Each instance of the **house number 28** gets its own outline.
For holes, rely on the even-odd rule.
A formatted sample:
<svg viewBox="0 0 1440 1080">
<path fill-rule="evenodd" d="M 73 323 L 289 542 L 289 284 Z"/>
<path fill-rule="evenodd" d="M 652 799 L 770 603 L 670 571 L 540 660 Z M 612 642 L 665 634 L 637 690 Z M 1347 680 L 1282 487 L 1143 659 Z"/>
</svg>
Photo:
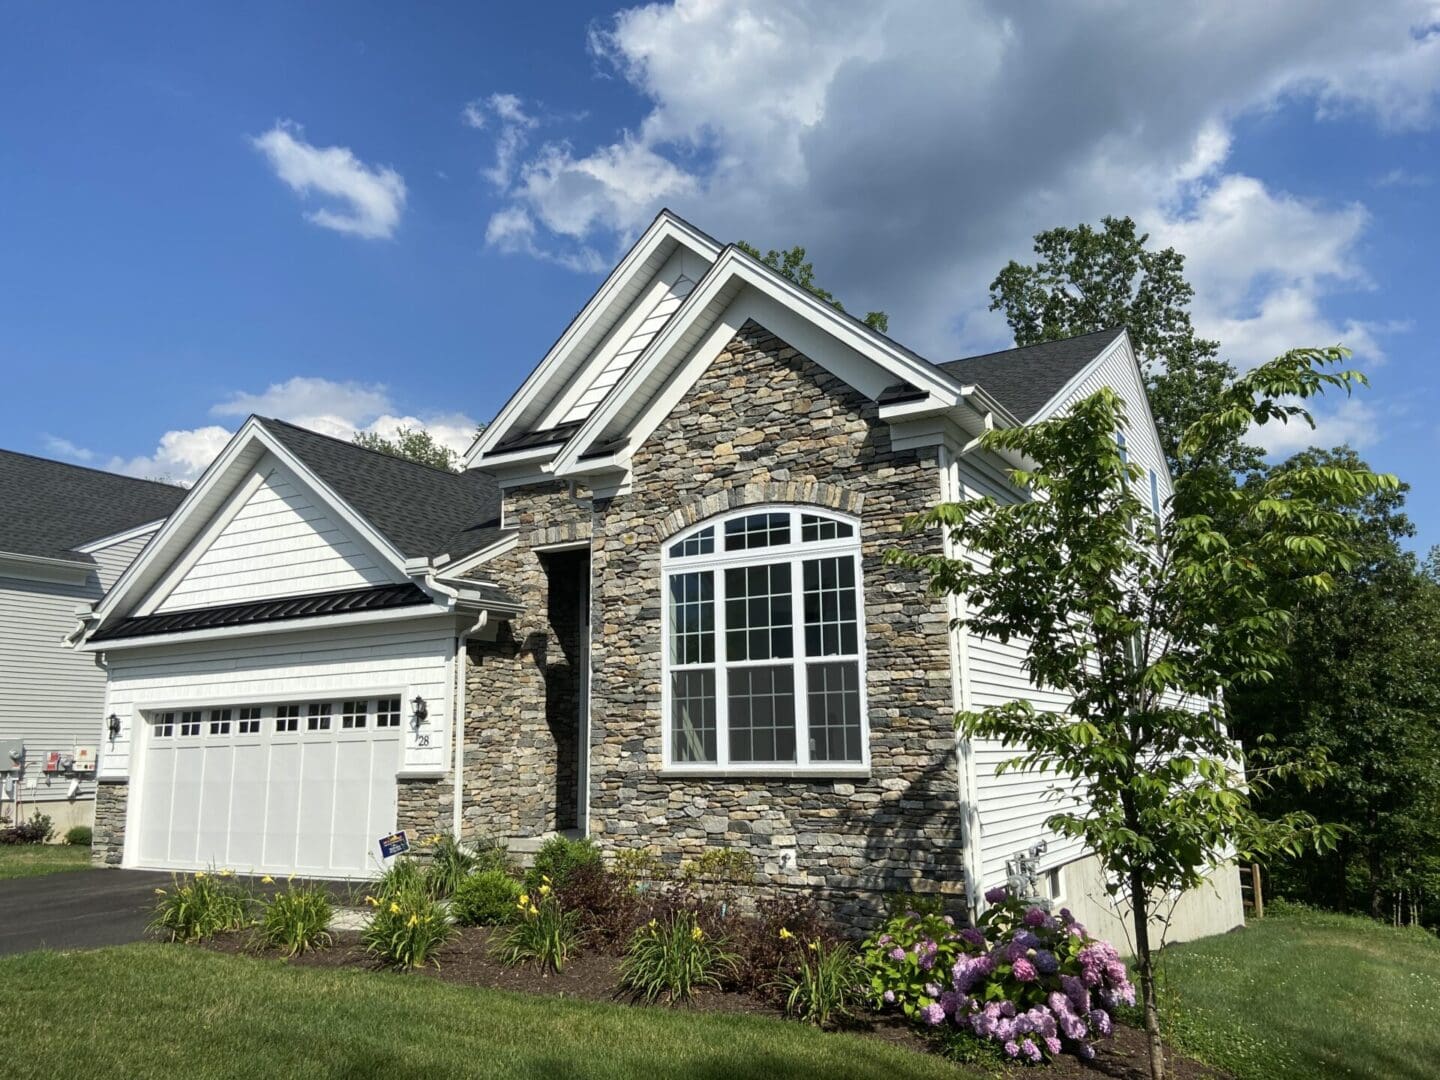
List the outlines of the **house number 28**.
<svg viewBox="0 0 1440 1080">
<path fill-rule="evenodd" d="M 431 735 L 417 733 L 415 737 L 417 747 L 429 747 Z"/>
</svg>

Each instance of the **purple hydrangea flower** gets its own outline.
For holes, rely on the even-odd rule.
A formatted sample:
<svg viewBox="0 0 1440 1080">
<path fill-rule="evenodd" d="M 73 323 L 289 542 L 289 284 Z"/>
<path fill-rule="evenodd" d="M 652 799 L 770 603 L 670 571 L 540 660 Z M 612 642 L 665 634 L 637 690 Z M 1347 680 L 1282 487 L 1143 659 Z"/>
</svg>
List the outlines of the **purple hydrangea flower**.
<svg viewBox="0 0 1440 1080">
<path fill-rule="evenodd" d="M 1049 917 L 1047 913 L 1040 907 L 1031 907 L 1024 913 L 1023 920 L 1025 925 L 1035 928 L 1041 927 L 1045 925 Z"/>
<path fill-rule="evenodd" d="M 924 989 L 926 996 L 933 998 L 939 998 L 941 993 L 939 986 L 933 983 L 926 983 Z"/>
<path fill-rule="evenodd" d="M 1038 977 L 1038 973 L 1034 964 L 1028 959 L 1022 956 L 1014 961 L 1012 967 L 1012 974 L 1019 982 L 1034 982 Z"/>
<path fill-rule="evenodd" d="M 1062 1046 L 1060 1039 L 1055 1037 L 1046 1037 L 1044 1040 L 1046 1048 L 1052 1056 L 1061 1054 Z"/>
<path fill-rule="evenodd" d="M 892 948 L 888 954 L 891 959 L 895 961 L 903 961 L 906 957 L 906 953 L 904 949 L 898 946 Z"/>
<path fill-rule="evenodd" d="M 997 886 L 986 891 L 984 895 L 985 901 L 989 904 L 998 904 L 1004 902 L 1008 897 L 1008 890 L 1003 886 Z"/>
<path fill-rule="evenodd" d="M 1095 1032 L 1102 1036 L 1110 1036 L 1113 1030 L 1113 1025 L 1110 1015 L 1101 1009 L 1094 1009 L 1090 1014 L 1090 1023 Z"/>
<path fill-rule="evenodd" d="M 937 1026 L 943 1022 L 945 1018 L 945 1012 L 941 1005 L 937 1003 L 933 1003 L 924 1007 L 920 1011 L 920 1017 L 930 1026 Z"/>
<path fill-rule="evenodd" d="M 984 946 L 985 942 L 984 934 L 977 928 L 970 927 L 961 930 L 959 937 L 968 944 L 979 947 Z"/>
<path fill-rule="evenodd" d="M 1057 972 L 1060 965 L 1059 959 L 1054 952 L 1044 949 L 1039 949 L 1033 957 L 1032 961 L 1039 972 L 1044 975 L 1051 975 Z"/>
<path fill-rule="evenodd" d="M 883 992 L 882 997 L 883 1002 L 888 1005 L 892 1005 L 895 1003 L 896 997 L 893 990 L 888 989 Z"/>
<path fill-rule="evenodd" d="M 1094 1048 L 1088 1044 L 1081 1042 L 1076 1046 L 1075 1051 L 1078 1057 L 1083 1061 L 1089 1062 L 1094 1058 L 1095 1054 Z"/>
<path fill-rule="evenodd" d="M 1018 1043 L 1013 1040 L 1009 1040 L 1003 1043 L 1003 1048 L 1006 1055 L 1012 1058 L 1018 1057 L 1020 1052 Z"/>
<path fill-rule="evenodd" d="M 1028 1061 L 1034 1063 L 1039 1063 L 1042 1059 L 1042 1052 L 1032 1039 L 1026 1038 L 1021 1042 L 1020 1047 L 1021 1051 Z"/>
</svg>

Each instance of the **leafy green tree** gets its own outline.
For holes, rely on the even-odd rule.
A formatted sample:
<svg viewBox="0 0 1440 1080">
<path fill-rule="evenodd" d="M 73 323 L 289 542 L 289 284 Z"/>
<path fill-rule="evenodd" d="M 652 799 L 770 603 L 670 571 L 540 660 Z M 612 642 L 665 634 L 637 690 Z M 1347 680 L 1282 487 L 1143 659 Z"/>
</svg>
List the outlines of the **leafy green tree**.
<svg viewBox="0 0 1440 1080">
<path fill-rule="evenodd" d="M 760 250 L 741 240 L 735 247 L 761 262 L 840 311 L 846 310 L 841 302 L 831 293 L 815 283 L 813 264 L 806 260 L 806 249 L 798 245 L 783 252 L 772 249 L 762 255 Z M 870 311 L 862 320 L 871 327 L 883 333 L 888 331 L 888 315 L 883 311 Z"/>
<path fill-rule="evenodd" d="M 1415 530 L 1403 511 L 1405 485 L 1371 492 L 1353 505 L 1338 507 L 1352 518 L 1355 561 L 1326 593 L 1300 598 L 1286 646 L 1291 674 L 1282 682 L 1237 688 L 1230 701 L 1237 735 L 1246 741 L 1263 736 L 1297 748 L 1322 751 L 1334 764 L 1334 775 L 1321 792 L 1279 784 L 1263 800 L 1272 809 L 1301 809 L 1343 829 L 1334 851 L 1297 860 L 1281 860 L 1271 868 L 1273 885 L 1294 896 L 1343 910 L 1357 907 L 1378 918 L 1403 894 L 1423 919 L 1422 897 L 1434 894 L 1440 862 L 1440 596 L 1440 588 L 1400 545 Z M 1353 449 L 1306 450 L 1276 468 L 1278 473 L 1293 468 L 1364 468 Z"/>
<path fill-rule="evenodd" d="M 460 459 L 456 452 L 440 444 L 429 431 L 417 428 L 402 427 L 397 429 L 393 437 L 386 437 L 374 432 L 357 432 L 352 439 L 356 445 L 427 466 L 453 472 L 460 472 Z"/>
<path fill-rule="evenodd" d="M 1266 743 L 1249 747 L 1244 763 L 1227 726 L 1226 694 L 1232 686 L 1268 682 L 1283 664 L 1294 598 L 1326 591 L 1355 558 L 1349 517 L 1335 508 L 1399 483 L 1355 465 L 1296 466 L 1239 488 L 1208 470 L 1182 467 L 1241 436 L 1254 423 L 1310 420 L 1301 402 L 1334 387 L 1347 390 L 1363 376 L 1337 368 L 1343 351 L 1300 349 L 1286 354 L 1229 383 L 1180 440 L 1176 505 L 1212 506 L 1222 502 L 1239 528 L 1221 533 L 1207 513 L 1153 515 L 1138 467 L 1128 462 L 1115 437 L 1127 422 L 1122 398 L 1104 387 L 1055 420 L 985 434 L 981 445 L 1034 464 L 1009 470 L 1022 496 L 1011 502 L 982 497 L 937 506 L 911 525 L 943 529 L 959 556 L 893 551 L 889 560 L 925 571 L 932 593 L 960 595 L 970 632 L 1004 641 L 1024 639 L 1031 682 L 1070 700 L 1062 711 L 1045 711 L 1023 699 L 957 716 L 963 736 L 998 740 L 1016 753 L 1002 768 L 1053 774 L 1056 789 L 1076 797 L 1046 820 L 1059 835 L 1080 840 L 1099 858 L 1112 891 L 1130 907 L 1153 1077 L 1164 1076 L 1149 920 L 1156 896 L 1197 887 L 1208 869 L 1232 857 L 1334 842 L 1334 832 L 1301 810 L 1266 818 L 1255 799 L 1279 782 L 1313 784 L 1326 774 L 1320 754 L 1287 754 Z"/>
<path fill-rule="evenodd" d="M 1244 442 L 1244 431 L 1211 448 L 1205 460 L 1179 454 L 1182 436 L 1201 416 L 1212 410 L 1236 375 L 1233 366 L 1219 358 L 1219 342 L 1197 336 L 1188 311 L 1195 291 L 1184 276 L 1184 257 L 1172 248 L 1153 250 L 1132 219 L 1106 216 L 1099 231 L 1087 224 L 1045 231 L 1034 236 L 1035 264 L 1008 263 L 990 284 L 991 310 L 1003 311 L 1018 347 L 1125 325 L 1144 369 L 1150 403 L 1169 465 L 1174 475 L 1184 468 L 1209 467 L 1221 473 L 1247 473 L 1262 467 L 1262 452 Z"/>
</svg>

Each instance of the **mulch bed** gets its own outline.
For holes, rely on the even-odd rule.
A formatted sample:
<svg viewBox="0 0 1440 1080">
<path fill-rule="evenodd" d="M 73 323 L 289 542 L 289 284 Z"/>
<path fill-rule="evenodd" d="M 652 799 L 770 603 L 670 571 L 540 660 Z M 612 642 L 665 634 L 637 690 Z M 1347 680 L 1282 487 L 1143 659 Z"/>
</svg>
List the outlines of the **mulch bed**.
<svg viewBox="0 0 1440 1080">
<path fill-rule="evenodd" d="M 546 974 L 529 965 L 506 967 L 490 956 L 491 931 L 481 927 L 467 927 L 436 954 L 440 967 L 428 967 L 414 974 L 460 985 L 595 1001 L 629 1003 L 630 999 L 618 989 L 620 957 L 588 949 L 571 959 L 561 972 Z M 1119 1024 L 1112 1038 L 1096 1043 L 1096 1058 L 1087 1064 L 1068 1054 L 1043 1067 L 1006 1066 L 1004 1074 L 1043 1076 L 1048 1080 L 1148 1080 L 1148 1054 L 1144 1032 Z M 299 967 L 384 969 L 360 944 L 358 932 L 338 932 L 330 947 L 312 951 L 288 961 Z M 932 1052 L 933 1047 L 923 1034 L 894 1014 L 863 1013 L 847 1030 L 920 1052 Z M 687 1007 L 696 1011 L 752 1014 L 780 1018 L 784 1013 L 775 1003 L 752 994 L 730 991 L 704 991 Z M 1227 1080 L 1228 1075 L 1167 1050 L 1168 1075 L 1181 1080 Z M 235 954 L 268 954 L 255 948 L 246 933 L 219 936 L 202 945 L 214 951 Z"/>
</svg>

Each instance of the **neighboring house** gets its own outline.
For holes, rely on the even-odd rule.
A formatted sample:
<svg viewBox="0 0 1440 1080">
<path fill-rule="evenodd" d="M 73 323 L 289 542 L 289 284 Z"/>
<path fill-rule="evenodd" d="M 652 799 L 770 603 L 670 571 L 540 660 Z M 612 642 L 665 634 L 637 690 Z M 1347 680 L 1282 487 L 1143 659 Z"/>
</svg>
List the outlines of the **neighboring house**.
<svg viewBox="0 0 1440 1080">
<path fill-rule="evenodd" d="M 884 891 L 935 891 L 976 912 L 1013 857 L 1045 838 L 1044 881 L 1079 914 L 1102 918 L 1093 859 L 1045 831 L 1047 781 L 994 771 L 1000 747 L 956 739 L 954 711 L 1034 694 L 1022 670 L 1023 650 L 950 629 L 957 602 L 928 595 L 918 574 L 885 564 L 887 549 L 939 550 L 939 536 L 904 532 L 906 517 L 967 492 L 1017 498 L 999 459 L 975 446 L 981 432 L 1049 416 L 1099 385 L 1111 385 L 1132 404 L 1126 446 L 1160 501 L 1171 490 L 1129 339 L 1123 330 L 939 364 L 932 363 L 665 212 L 636 243 L 475 444 L 463 475 L 441 473 L 266 419 L 251 417 L 77 635 L 79 649 L 103 652 L 110 678 L 106 709 L 122 722 L 102 751 L 97 857 L 128 866 L 237 868 L 338 876 L 374 873 L 378 838 L 392 829 L 500 837 L 524 849 L 555 832 L 586 833 L 608 850 L 645 847 L 674 863 L 721 844 L 752 852 L 763 884 L 810 889 L 839 907 L 873 913 Z M 1241 920 L 1233 873 L 1216 875 L 1217 896 L 1185 898 L 1177 933 L 1228 928 Z"/>
<path fill-rule="evenodd" d="M 160 523 L 181 502 L 185 489 L 0 450 L 0 774 L 5 782 L 0 814 L 7 821 L 37 812 L 50 816 L 58 834 L 75 825 L 90 825 L 94 807 L 93 776 L 80 768 L 45 768 L 53 756 L 72 760 L 78 748 L 98 749 L 104 714 L 105 675 L 93 656 L 62 648 L 62 642 L 74 629 L 77 607 L 98 600 L 139 552 Z M 23 769 L 12 760 L 10 752 L 24 746 Z"/>
</svg>

